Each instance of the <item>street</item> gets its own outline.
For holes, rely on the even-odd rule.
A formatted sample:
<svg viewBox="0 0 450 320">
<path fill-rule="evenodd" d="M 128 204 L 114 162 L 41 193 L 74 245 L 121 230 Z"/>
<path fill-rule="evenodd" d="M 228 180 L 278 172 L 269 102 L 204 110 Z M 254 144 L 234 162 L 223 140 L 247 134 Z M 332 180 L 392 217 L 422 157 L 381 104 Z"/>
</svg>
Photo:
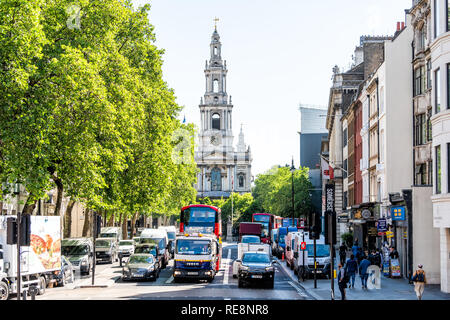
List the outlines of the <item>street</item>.
<svg viewBox="0 0 450 320">
<path fill-rule="evenodd" d="M 100 264 L 96 266 L 96 276 L 95 285 L 104 285 L 108 287 L 79 287 L 91 284 L 91 276 L 76 277 L 75 283 L 62 288 L 49 288 L 43 296 L 36 296 L 36 300 L 92 300 L 97 299 L 104 300 L 146 300 L 157 299 L 200 300 L 204 299 L 223 300 L 250 300 L 254 299 L 267 300 L 298 300 L 313 299 L 287 275 L 277 263 L 274 289 L 267 289 L 256 286 L 242 288 L 238 288 L 238 280 L 232 277 L 232 263 L 237 255 L 237 245 L 223 242 L 223 257 L 221 269 L 212 283 L 203 282 L 181 283 L 174 284 L 172 275 L 173 259 L 166 268 L 161 271 L 160 276 L 156 281 L 125 281 L 121 280 L 122 269 L 117 261 L 113 264 Z"/>
</svg>

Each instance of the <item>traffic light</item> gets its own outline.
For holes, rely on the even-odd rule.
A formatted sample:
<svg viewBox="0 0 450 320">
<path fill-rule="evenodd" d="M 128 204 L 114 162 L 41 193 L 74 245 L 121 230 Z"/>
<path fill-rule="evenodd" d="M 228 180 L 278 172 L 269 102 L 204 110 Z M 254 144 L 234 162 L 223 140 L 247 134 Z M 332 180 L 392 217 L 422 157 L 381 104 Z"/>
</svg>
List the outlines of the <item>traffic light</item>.
<svg viewBox="0 0 450 320">
<path fill-rule="evenodd" d="M 9 217 L 11 218 L 7 218 L 7 243 L 8 245 L 12 245 L 17 244 L 17 222 L 16 218 Z"/>
<path fill-rule="evenodd" d="M 320 239 L 320 236 L 322 227 L 321 222 L 321 214 L 317 212 L 313 213 L 312 214 L 312 218 L 310 219 L 312 227 L 311 225 L 310 229 L 309 238 L 311 240 L 317 239 Z"/>
<path fill-rule="evenodd" d="M 31 225 L 31 216 L 27 214 L 25 214 L 21 216 L 20 232 L 21 234 L 21 241 L 20 245 L 23 246 L 30 246 Z"/>
</svg>

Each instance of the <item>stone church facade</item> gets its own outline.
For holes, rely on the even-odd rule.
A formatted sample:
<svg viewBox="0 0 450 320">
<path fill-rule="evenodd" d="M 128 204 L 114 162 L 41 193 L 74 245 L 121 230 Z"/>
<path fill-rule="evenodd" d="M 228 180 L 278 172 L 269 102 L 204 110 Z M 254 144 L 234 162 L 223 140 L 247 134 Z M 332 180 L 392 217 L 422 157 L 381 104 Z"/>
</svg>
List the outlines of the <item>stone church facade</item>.
<svg viewBox="0 0 450 320">
<path fill-rule="evenodd" d="M 245 144 L 243 131 L 241 126 L 237 147 L 233 147 L 233 126 L 232 115 L 233 107 L 231 97 L 227 97 L 226 80 L 227 71 L 226 61 L 222 60 L 220 36 L 215 28 L 210 45 L 210 62 L 206 61 L 205 69 L 206 91 L 199 106 L 201 121 L 198 143 L 195 153 L 195 160 L 199 169 L 196 186 L 198 198 L 208 197 L 214 199 L 223 197 L 228 198 L 232 191 L 242 194 L 251 192 L 251 185 L 252 181 L 251 166 L 252 160 L 250 147 Z"/>
</svg>

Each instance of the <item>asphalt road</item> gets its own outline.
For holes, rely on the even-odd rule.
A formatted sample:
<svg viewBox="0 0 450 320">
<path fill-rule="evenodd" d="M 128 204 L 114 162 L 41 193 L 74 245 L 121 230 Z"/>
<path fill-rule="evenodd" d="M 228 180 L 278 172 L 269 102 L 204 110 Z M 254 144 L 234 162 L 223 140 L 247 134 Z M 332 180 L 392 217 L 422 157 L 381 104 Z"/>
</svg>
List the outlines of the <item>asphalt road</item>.
<svg viewBox="0 0 450 320">
<path fill-rule="evenodd" d="M 96 265 L 96 284 L 107 284 L 107 287 L 80 288 L 80 286 L 91 284 L 90 276 L 77 277 L 75 284 L 70 284 L 63 288 L 49 288 L 44 295 L 38 296 L 35 300 L 88 300 L 101 299 L 112 300 L 116 299 L 135 300 L 161 299 L 194 300 L 212 299 L 217 300 L 238 300 L 242 299 L 249 300 L 256 299 L 269 300 L 273 299 L 290 300 L 302 300 L 313 298 L 287 275 L 279 265 L 275 264 L 276 271 L 274 289 L 267 289 L 260 286 L 255 286 L 243 288 L 238 288 L 238 281 L 232 277 L 232 263 L 236 258 L 238 245 L 223 243 L 223 256 L 221 269 L 212 282 L 173 283 L 172 271 L 173 259 L 166 268 L 161 271 L 160 276 L 156 281 L 121 281 L 122 270 L 119 263 Z"/>
</svg>

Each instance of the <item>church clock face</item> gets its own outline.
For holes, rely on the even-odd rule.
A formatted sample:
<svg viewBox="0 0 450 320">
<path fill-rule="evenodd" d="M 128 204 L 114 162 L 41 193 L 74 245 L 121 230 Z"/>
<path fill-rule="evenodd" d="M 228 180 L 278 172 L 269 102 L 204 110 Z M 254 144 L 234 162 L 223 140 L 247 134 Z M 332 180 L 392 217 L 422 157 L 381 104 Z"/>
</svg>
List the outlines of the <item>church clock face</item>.
<svg viewBox="0 0 450 320">
<path fill-rule="evenodd" d="M 219 146 L 221 143 L 221 135 L 219 134 L 215 134 L 211 136 L 210 140 L 211 144 L 215 146 Z"/>
</svg>

